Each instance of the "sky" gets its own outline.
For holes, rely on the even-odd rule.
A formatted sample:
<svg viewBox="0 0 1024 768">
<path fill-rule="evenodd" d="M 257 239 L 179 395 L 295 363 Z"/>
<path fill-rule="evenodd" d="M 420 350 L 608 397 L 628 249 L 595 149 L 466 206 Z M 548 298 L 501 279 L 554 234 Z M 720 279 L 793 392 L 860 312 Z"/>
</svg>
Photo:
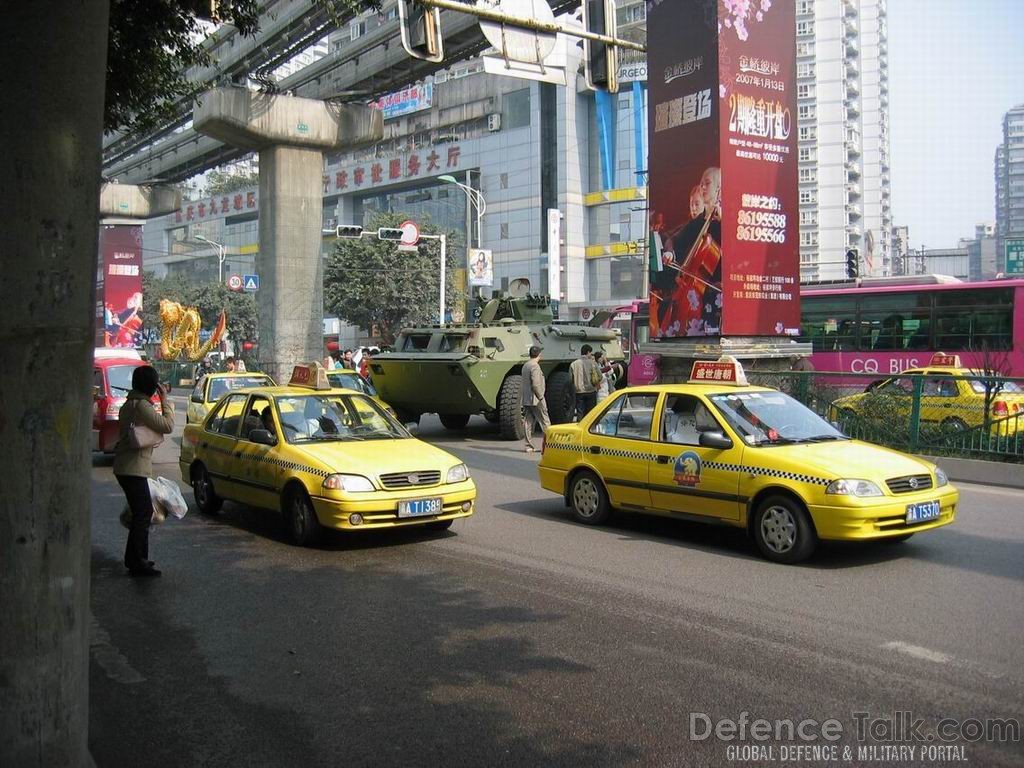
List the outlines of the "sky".
<svg viewBox="0 0 1024 768">
<path fill-rule="evenodd" d="M 1008 109 L 1024 102 L 1024 0 L 889 0 L 890 136 L 892 211 L 894 225 L 909 225 L 910 247 L 953 247 L 961 237 L 973 237 L 974 225 L 983 221 L 995 221 L 994 152 L 1001 139 L 1001 119 Z"/>
</svg>

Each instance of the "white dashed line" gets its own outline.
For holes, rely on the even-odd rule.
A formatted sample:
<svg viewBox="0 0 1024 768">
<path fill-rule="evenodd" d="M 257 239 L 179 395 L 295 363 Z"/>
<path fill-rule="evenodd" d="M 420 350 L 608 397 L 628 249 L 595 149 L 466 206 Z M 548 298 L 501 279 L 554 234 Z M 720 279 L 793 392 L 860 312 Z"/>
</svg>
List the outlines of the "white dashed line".
<svg viewBox="0 0 1024 768">
<path fill-rule="evenodd" d="M 945 664 L 950 663 L 954 658 L 953 656 L 926 648 L 898 641 L 892 641 L 882 644 L 882 648 L 936 663 Z"/>
</svg>

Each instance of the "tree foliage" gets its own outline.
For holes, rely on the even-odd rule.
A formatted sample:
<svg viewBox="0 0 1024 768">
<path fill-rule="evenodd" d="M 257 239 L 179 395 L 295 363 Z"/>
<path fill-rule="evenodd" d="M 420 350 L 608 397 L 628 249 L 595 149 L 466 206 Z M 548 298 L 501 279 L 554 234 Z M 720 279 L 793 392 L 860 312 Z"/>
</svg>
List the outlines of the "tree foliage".
<svg viewBox="0 0 1024 768">
<path fill-rule="evenodd" d="M 439 297 L 440 243 L 436 240 L 422 240 L 416 252 L 399 251 L 395 242 L 378 240 L 374 236 L 360 239 L 340 239 L 325 265 L 324 303 L 326 311 L 349 323 L 378 334 L 385 344 L 391 344 L 398 331 L 408 325 L 437 322 Z M 446 306 L 449 310 L 462 305 L 465 296 L 456 286 L 453 253 L 461 252 L 455 235 L 449 233 L 447 245 Z M 375 232 L 379 227 L 398 227 L 404 219 L 403 215 L 382 213 L 374 217 L 367 229 Z M 422 234 L 437 234 L 437 229 L 428 224 L 420 226 Z"/>
<path fill-rule="evenodd" d="M 259 181 L 259 174 L 234 174 L 219 170 L 212 170 L 207 176 L 207 194 L 211 196 L 226 195 L 237 191 L 249 189 L 258 185 Z"/>
<path fill-rule="evenodd" d="M 177 302 L 185 306 L 194 306 L 199 310 L 203 329 L 212 330 L 222 310 L 226 310 L 228 337 L 235 343 L 257 339 L 257 313 L 255 298 L 250 294 L 232 292 L 220 283 L 195 284 L 180 275 L 170 275 L 164 278 L 154 277 L 152 273 L 145 273 L 143 281 L 143 314 L 144 328 L 162 329 L 159 314 L 159 303 L 162 298 Z"/>
<path fill-rule="evenodd" d="M 204 4 L 197 0 L 111 0 L 110 6 L 104 123 L 106 131 L 147 131 L 178 116 L 183 102 L 191 106 L 206 85 L 188 82 L 186 75 L 190 68 L 215 64 L 203 43 L 207 33 L 191 11 Z M 264 5 L 260 0 L 218 0 L 216 6 L 222 21 L 232 24 L 242 35 L 252 35 L 258 30 L 260 10 Z M 350 14 L 381 7 L 380 0 L 313 0 L 316 4 L 324 8 L 333 25 L 337 26 Z"/>
</svg>

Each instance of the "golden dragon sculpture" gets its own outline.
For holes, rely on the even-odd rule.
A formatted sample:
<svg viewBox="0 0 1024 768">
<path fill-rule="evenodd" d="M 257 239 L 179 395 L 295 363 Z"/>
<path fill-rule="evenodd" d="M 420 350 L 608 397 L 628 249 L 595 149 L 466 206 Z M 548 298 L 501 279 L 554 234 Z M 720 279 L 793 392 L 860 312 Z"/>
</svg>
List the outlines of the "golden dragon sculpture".
<svg viewBox="0 0 1024 768">
<path fill-rule="evenodd" d="M 193 361 L 201 360 L 218 344 L 226 328 L 226 313 L 222 311 L 215 329 L 205 344 L 200 345 L 199 333 L 201 326 L 201 320 L 198 310 L 194 307 L 185 307 L 174 301 L 163 299 L 159 301 L 159 311 L 161 323 L 161 353 L 163 360 L 177 360 L 183 354 Z"/>
</svg>

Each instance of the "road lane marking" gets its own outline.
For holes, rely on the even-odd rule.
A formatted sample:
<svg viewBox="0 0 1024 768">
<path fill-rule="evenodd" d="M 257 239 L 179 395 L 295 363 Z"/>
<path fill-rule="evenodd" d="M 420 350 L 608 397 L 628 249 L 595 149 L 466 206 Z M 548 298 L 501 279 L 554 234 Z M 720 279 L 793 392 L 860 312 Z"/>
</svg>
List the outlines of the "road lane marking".
<svg viewBox="0 0 1024 768">
<path fill-rule="evenodd" d="M 138 684 L 146 681 L 145 677 L 132 667 L 128 661 L 110 641 L 110 636 L 100 625 L 95 616 L 91 616 L 90 627 L 90 650 L 93 658 L 105 672 L 110 679 L 123 684 Z"/>
<path fill-rule="evenodd" d="M 944 653 L 926 648 L 898 641 L 891 641 L 884 644 L 880 647 L 917 658 L 936 663 L 945 664 L 950 663 L 954 657 Z"/>
</svg>

